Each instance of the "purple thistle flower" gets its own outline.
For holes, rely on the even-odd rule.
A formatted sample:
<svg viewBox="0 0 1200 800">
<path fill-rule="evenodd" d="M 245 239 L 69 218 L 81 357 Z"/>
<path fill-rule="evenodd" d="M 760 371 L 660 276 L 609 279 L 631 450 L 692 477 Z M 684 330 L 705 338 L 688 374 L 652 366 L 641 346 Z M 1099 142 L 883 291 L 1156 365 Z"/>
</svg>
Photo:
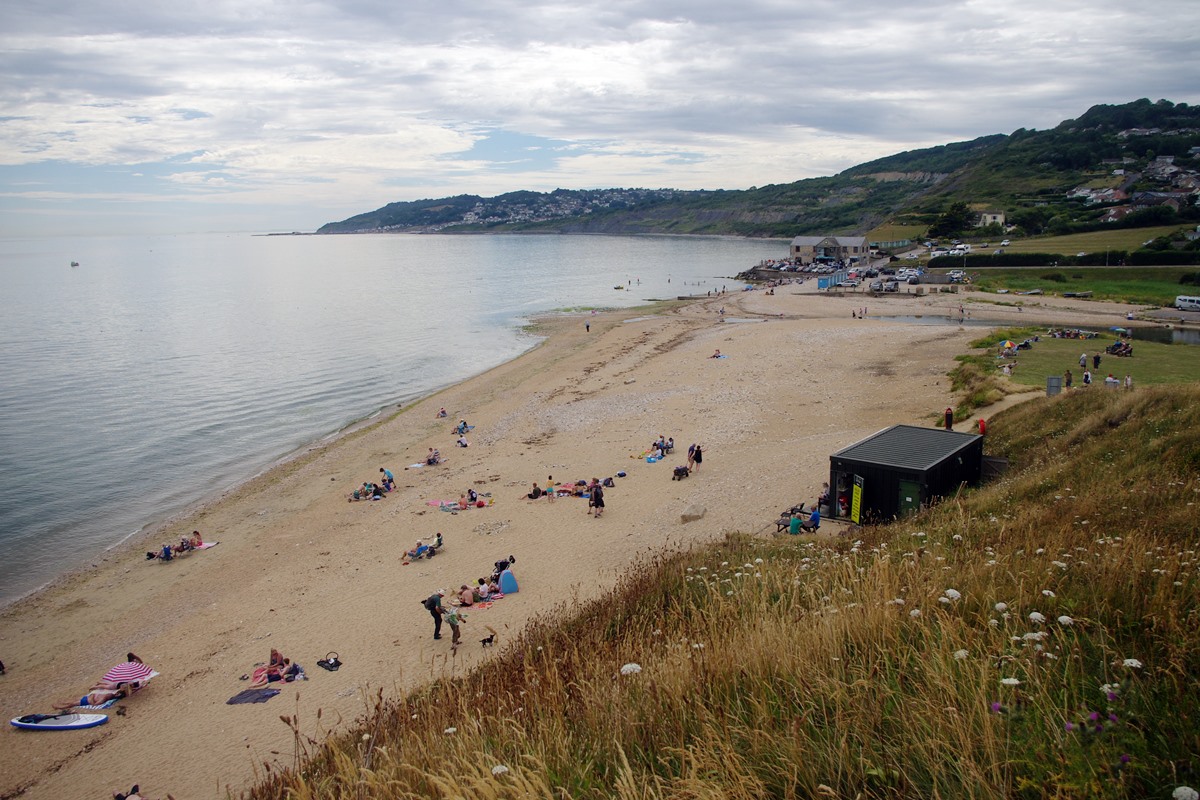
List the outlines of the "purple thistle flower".
<svg viewBox="0 0 1200 800">
<path fill-rule="evenodd" d="M 1114 713 L 1109 713 L 1108 718 L 1111 722 L 1115 723 L 1119 721 L 1118 716 Z"/>
<path fill-rule="evenodd" d="M 990 707 L 993 713 L 1001 713 L 1003 707 L 1001 703 L 997 701 L 992 703 Z"/>
<path fill-rule="evenodd" d="M 1118 695 L 1113 692 L 1107 692 L 1107 699 L 1111 702 L 1118 700 Z"/>
<path fill-rule="evenodd" d="M 1131 756 L 1128 754 L 1122 754 L 1120 757 L 1120 764 L 1128 764 L 1131 760 Z"/>
<path fill-rule="evenodd" d="M 1064 727 L 1067 732 L 1075 731 L 1075 725 L 1071 721 L 1066 722 Z"/>
<path fill-rule="evenodd" d="M 1101 724 L 1097 724 L 1094 729 L 1096 733 L 1102 733 L 1103 731 L 1103 727 Z"/>
<path fill-rule="evenodd" d="M 1093 722 L 1098 721 L 1099 717 L 1099 713 L 1094 711 L 1089 714 L 1089 720 Z"/>
</svg>

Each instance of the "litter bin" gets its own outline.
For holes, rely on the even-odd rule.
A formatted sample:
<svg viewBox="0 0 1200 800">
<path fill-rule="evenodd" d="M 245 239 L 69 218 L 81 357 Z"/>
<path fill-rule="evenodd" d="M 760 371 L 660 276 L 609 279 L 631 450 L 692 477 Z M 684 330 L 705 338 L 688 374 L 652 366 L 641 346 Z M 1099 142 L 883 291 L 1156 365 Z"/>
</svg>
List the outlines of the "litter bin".
<svg viewBox="0 0 1200 800">
<path fill-rule="evenodd" d="M 1059 376 L 1047 376 L 1046 383 L 1046 396 L 1054 396 L 1060 394 L 1062 390 L 1063 377 Z"/>
</svg>

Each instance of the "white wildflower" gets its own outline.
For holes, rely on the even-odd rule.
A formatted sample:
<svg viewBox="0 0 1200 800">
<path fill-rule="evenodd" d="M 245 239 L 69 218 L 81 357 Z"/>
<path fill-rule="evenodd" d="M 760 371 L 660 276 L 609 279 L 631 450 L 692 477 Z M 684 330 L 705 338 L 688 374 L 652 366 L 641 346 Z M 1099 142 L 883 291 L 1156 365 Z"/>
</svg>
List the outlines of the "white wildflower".
<svg viewBox="0 0 1200 800">
<path fill-rule="evenodd" d="M 988 624 L 993 627 L 998 627 L 1000 623 L 999 620 L 993 618 L 988 620 Z"/>
<path fill-rule="evenodd" d="M 951 599 L 947 597 L 943 596 L 938 598 L 938 602 L 944 604 L 949 604 L 951 603 Z"/>
<path fill-rule="evenodd" d="M 1055 593 L 1051 590 L 1045 588 L 1042 592 L 1043 596 L 1050 598 L 1056 597 Z"/>
<path fill-rule="evenodd" d="M 756 564 L 760 564 L 764 563 L 763 559 L 761 558 L 756 558 L 754 562 Z"/>
<path fill-rule="evenodd" d="M 921 616 L 921 612 L 920 609 L 912 609 L 909 613 L 910 617 L 917 618 Z"/>
<path fill-rule="evenodd" d="M 632 675 L 640 673 L 643 670 L 639 664 L 631 662 L 623 665 L 620 669 L 620 673 L 623 675 Z"/>
<path fill-rule="evenodd" d="M 960 649 L 955 651 L 953 655 L 956 660 L 963 660 L 967 659 L 969 655 L 969 651 L 965 649 Z"/>
<path fill-rule="evenodd" d="M 445 729 L 444 733 L 448 735 L 454 735 L 457 731 L 457 727 L 449 727 Z"/>
<path fill-rule="evenodd" d="M 1007 604 L 1002 602 L 995 603 L 994 609 L 998 612 L 1003 612 L 1007 610 Z"/>
<path fill-rule="evenodd" d="M 491 771 L 492 775 L 497 777 L 501 775 L 505 774 L 509 772 L 509 768 L 504 765 L 495 765 Z"/>
<path fill-rule="evenodd" d="M 1062 615 L 1057 618 L 1057 622 L 1062 626 L 1067 627 L 1074 625 L 1074 621 L 1071 617 L 1066 615 Z"/>
<path fill-rule="evenodd" d="M 1016 686 L 1021 684 L 1021 681 L 1018 679 L 1009 677 L 1001 679 L 1000 684 L 1007 686 Z"/>
<path fill-rule="evenodd" d="M 1045 617 L 1039 612 L 1034 611 L 1029 614 L 1029 621 L 1035 624 L 1040 624 L 1045 622 Z"/>
<path fill-rule="evenodd" d="M 962 541 L 963 537 L 959 534 L 955 534 L 951 537 L 953 541 Z"/>
<path fill-rule="evenodd" d="M 955 601 L 961 598 L 961 594 L 956 590 L 952 588 L 944 590 L 944 596 L 950 600 Z"/>
<path fill-rule="evenodd" d="M 1188 786 L 1179 786 L 1173 791 L 1172 796 L 1173 800 L 1200 800 L 1200 794 L 1194 789 Z"/>
<path fill-rule="evenodd" d="M 1138 659 L 1128 658 L 1123 660 L 1123 666 L 1127 668 L 1136 669 L 1142 668 L 1143 664 Z"/>
</svg>

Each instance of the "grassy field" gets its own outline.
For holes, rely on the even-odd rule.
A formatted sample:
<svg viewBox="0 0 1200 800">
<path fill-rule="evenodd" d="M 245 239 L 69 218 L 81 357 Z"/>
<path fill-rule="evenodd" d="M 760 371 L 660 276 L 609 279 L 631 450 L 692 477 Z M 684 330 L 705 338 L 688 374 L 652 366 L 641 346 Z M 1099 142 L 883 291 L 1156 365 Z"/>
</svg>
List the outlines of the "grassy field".
<svg viewBox="0 0 1200 800">
<path fill-rule="evenodd" d="M 1041 253 L 1058 253 L 1066 255 L 1074 255 L 1079 252 L 1098 253 L 1107 250 L 1120 250 L 1131 251 L 1137 249 L 1148 240 L 1178 231 L 1189 226 L 1172 225 L 1144 228 L 1119 229 L 1058 236 L 1012 239 L 1010 245 L 1004 249 L 1012 253 L 1032 252 Z M 998 239 L 988 243 L 994 248 L 998 246 Z"/>
<path fill-rule="evenodd" d="M 268 772 L 246 796 L 266 800 L 416 798 L 665 800 L 669 798 L 1169 798 L 1181 786 L 1199 786 L 1200 636 L 1195 599 L 1200 589 L 1194 503 L 1200 493 L 1200 386 L 1171 386 L 1124 392 L 1089 391 L 1029 401 L 994 417 L 986 450 L 1012 464 L 1003 478 L 924 510 L 906 521 L 818 538 L 736 534 L 717 544 L 660 556 L 630 569 L 614 592 L 552 609 L 481 668 L 394 699 L 378 698 L 367 717 L 320 742 L 297 736 L 295 768 Z M 747 529 L 771 528 L 769 508 Z"/>
<path fill-rule="evenodd" d="M 1143 305 L 1172 306 L 1175 297 L 1181 294 L 1193 294 L 1198 291 L 1196 286 L 1179 284 L 1182 275 L 1200 273 L 1200 267 L 1049 267 L 984 269 L 971 271 L 972 286 L 990 292 L 1003 288 L 1015 292 L 1041 288 L 1046 294 L 1061 294 L 1065 292 L 1093 291 L 1095 298 Z M 1008 295 L 1005 302 L 1037 303 L 1037 297 L 1019 297 Z"/>
<path fill-rule="evenodd" d="M 1075 388 L 1081 387 L 1083 369 L 1079 368 L 1078 361 L 1081 354 L 1088 354 L 1088 369 L 1092 369 L 1094 381 L 1102 387 L 1104 378 L 1109 372 L 1122 381 L 1127 374 L 1132 377 L 1135 387 L 1164 384 L 1194 383 L 1200 380 L 1200 346 L 1184 344 L 1170 344 L 1133 340 L 1134 357 L 1117 357 L 1103 353 L 1106 347 L 1116 341 L 1117 334 L 1106 330 L 1096 330 L 1098 336 L 1090 340 L 1042 338 L 1029 350 L 1019 350 L 1016 359 L 999 357 L 997 342 L 1007 339 L 1019 342 L 1046 330 L 1032 327 L 1001 330 L 972 342 L 977 352 L 957 358 L 961 364 L 975 364 L 983 374 L 999 372 L 1005 363 L 1016 364 L 1010 380 L 1021 385 L 1045 387 L 1047 376 L 1062 376 L 1068 368 L 1073 372 Z M 1099 370 L 1092 368 L 1092 356 L 1099 351 L 1102 359 Z"/>
<path fill-rule="evenodd" d="M 926 226 L 922 225 L 903 225 L 887 223 L 875 228 L 866 235 L 869 241 L 896 241 L 906 239 L 915 240 L 924 234 Z"/>
</svg>

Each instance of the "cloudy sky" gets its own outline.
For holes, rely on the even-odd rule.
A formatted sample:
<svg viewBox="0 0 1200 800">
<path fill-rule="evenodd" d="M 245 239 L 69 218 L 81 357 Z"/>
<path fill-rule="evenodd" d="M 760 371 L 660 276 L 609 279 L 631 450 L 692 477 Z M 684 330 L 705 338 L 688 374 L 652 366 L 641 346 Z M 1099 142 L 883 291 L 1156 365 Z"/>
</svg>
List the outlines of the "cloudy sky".
<svg viewBox="0 0 1200 800">
<path fill-rule="evenodd" d="M 720 0 L 560 0 L 307 0 L 175 0 L 171 4 L 103 0 L 7 0 L 0 9 L 0 234 L 304 230 L 391 202 L 466 193 L 490 195 L 516 189 L 621 187 L 740 188 L 820 176 L 890 153 L 1024 127 L 1048 128 L 1099 103 L 1122 103 L 1142 97 L 1200 103 L 1200 0 Z"/>
</svg>

